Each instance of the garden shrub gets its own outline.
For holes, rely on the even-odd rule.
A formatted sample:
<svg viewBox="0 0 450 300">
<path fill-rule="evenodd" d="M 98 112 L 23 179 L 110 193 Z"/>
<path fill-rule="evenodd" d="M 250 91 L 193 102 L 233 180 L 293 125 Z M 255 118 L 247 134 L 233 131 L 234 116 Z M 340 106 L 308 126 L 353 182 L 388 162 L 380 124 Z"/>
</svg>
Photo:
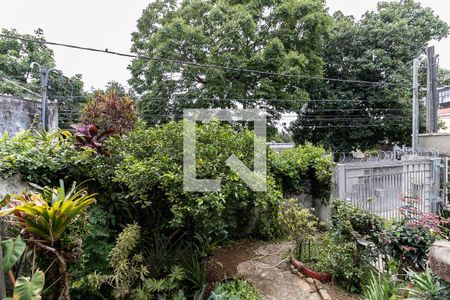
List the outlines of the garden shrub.
<svg viewBox="0 0 450 300">
<path fill-rule="evenodd" d="M 21 175 L 26 181 L 40 185 L 58 185 L 59 180 L 83 182 L 82 181 L 89 178 L 89 172 L 95 165 L 93 151 L 85 148 L 78 150 L 74 148 L 74 138 L 70 132 L 61 130 L 52 132 L 28 130 L 20 132 L 11 138 L 6 133 L 0 141 L 0 173 L 5 178 L 17 174 Z"/>
<path fill-rule="evenodd" d="M 109 267 L 108 255 L 113 247 L 114 237 L 117 233 L 111 227 L 111 216 L 101 205 L 95 205 L 86 213 L 80 216 L 77 221 L 68 228 L 68 233 L 63 242 L 69 245 L 76 243 L 79 244 L 78 248 L 71 250 L 80 252 L 79 259 L 70 265 L 70 272 L 73 279 L 72 287 L 72 295 L 74 299 L 85 299 L 92 295 L 92 291 L 87 283 L 87 276 L 99 270 L 107 270 Z"/>
<path fill-rule="evenodd" d="M 92 284 L 95 289 L 100 289 L 102 284 L 109 284 L 113 289 L 113 295 L 115 299 L 125 299 L 133 293 L 133 290 L 139 282 L 146 278 L 149 272 L 148 267 L 143 264 L 144 259 L 142 254 L 136 251 L 141 236 L 140 227 L 136 224 L 129 224 L 119 235 L 116 244 L 109 254 L 109 263 L 112 270 L 111 274 L 98 273 L 96 272 L 88 277 L 89 284 Z"/>
<path fill-rule="evenodd" d="M 132 130 L 137 122 L 137 116 L 134 105 L 134 100 L 127 96 L 122 96 L 113 91 L 108 93 L 97 92 L 93 99 L 88 101 L 82 110 L 80 118 L 80 122 L 85 125 L 95 125 L 102 134 L 109 132 L 113 134 L 123 134 Z"/>
<path fill-rule="evenodd" d="M 105 283 L 112 288 L 112 297 L 115 299 L 134 299 L 138 300 L 155 299 L 186 299 L 181 288 L 181 283 L 186 277 L 184 269 L 175 265 L 170 268 L 170 273 L 164 278 L 158 279 L 149 277 L 150 272 L 149 267 L 144 262 L 144 258 L 143 253 L 139 252 L 139 242 L 141 238 L 141 229 L 139 225 L 135 224 L 129 224 L 119 235 L 115 245 L 108 255 L 110 274 L 95 272 L 87 276 L 85 282 L 98 292 Z M 106 296 L 104 292 L 101 296 Z"/>
<path fill-rule="evenodd" d="M 438 237 L 437 234 L 420 225 L 415 226 L 404 220 L 400 220 L 394 222 L 388 226 L 382 236 L 382 244 L 384 252 L 390 256 L 398 260 L 400 264 L 400 269 L 410 267 L 418 270 L 426 268 L 428 251 L 430 247 Z"/>
<path fill-rule="evenodd" d="M 333 166 L 334 164 L 332 158 L 322 147 L 318 147 L 311 144 L 299 145 L 294 148 L 285 150 L 280 152 L 273 151 L 269 153 L 269 162 L 273 173 L 279 186 L 282 190 L 284 195 L 298 195 L 304 193 L 311 193 L 313 197 L 328 202 L 331 190 Z"/>
<path fill-rule="evenodd" d="M 380 252 L 378 244 L 380 236 L 384 229 L 384 223 L 381 218 L 371 213 L 361 209 L 344 200 L 335 200 L 332 204 L 332 220 L 327 257 L 335 280 L 343 287 L 353 292 L 360 290 L 370 273 L 371 265 L 377 258 Z"/>
<path fill-rule="evenodd" d="M 303 207 L 294 199 L 289 199 L 280 205 L 279 214 L 278 213 L 280 223 L 287 236 L 295 242 L 295 251 L 300 258 L 302 255 L 302 251 L 306 243 L 312 240 L 317 232 L 318 220 L 309 210 Z"/>
<path fill-rule="evenodd" d="M 373 262 L 372 249 L 361 247 L 357 242 L 349 241 L 343 237 L 334 235 L 332 233 L 327 235 L 324 241 L 325 246 L 324 247 L 325 250 L 323 254 L 327 261 L 321 263 L 325 267 L 332 273 L 334 281 L 342 287 L 351 292 L 360 292 L 362 287 L 365 283 L 370 270 L 371 270 L 371 262 Z"/>
<path fill-rule="evenodd" d="M 346 253 L 337 254 L 341 259 L 347 256 L 352 257 L 353 267 L 349 264 L 342 269 L 343 273 L 339 274 L 340 266 L 345 266 L 345 261 L 337 264 L 333 271 L 338 273 L 337 279 L 344 277 L 348 279 L 348 272 L 370 269 L 372 263 L 381 256 L 385 259 L 388 257 L 395 262 L 397 273 L 402 273 L 407 268 L 412 268 L 416 270 L 425 270 L 427 262 L 428 249 L 437 238 L 446 238 L 445 231 L 442 230 L 442 224 L 449 222 L 433 214 L 426 214 L 420 213 L 417 207 L 419 201 L 417 197 L 405 197 L 401 198 L 404 204 L 400 211 L 403 218 L 386 223 L 381 218 L 371 213 L 358 208 L 347 201 L 337 200 L 333 201 L 332 222 L 332 241 L 330 245 L 330 253 L 340 253 L 339 249 L 333 249 L 334 246 L 347 248 Z M 352 275 L 354 287 L 359 289 L 364 282 L 367 272 L 356 272 Z M 371 292 L 380 292 L 378 289 Z M 368 281 L 373 281 L 373 278 Z"/>
<path fill-rule="evenodd" d="M 144 228 L 158 228 L 167 235 L 176 230 L 182 233 L 184 229 L 207 237 L 216 235 L 221 236 L 224 230 L 235 235 L 242 235 L 254 233 L 267 237 L 275 236 L 278 231 L 275 223 L 278 205 L 281 195 L 272 176 L 268 175 L 268 191 L 255 193 L 233 172 L 226 166 L 225 161 L 233 153 L 251 168 L 253 164 L 253 132 L 246 130 L 240 131 L 228 126 L 223 126 L 216 122 L 199 126 L 197 130 L 197 170 L 199 178 L 214 178 L 222 180 L 222 190 L 216 193 L 185 193 L 182 188 L 183 142 L 182 123 L 171 123 L 147 129 L 142 124 L 126 135 L 112 137 L 105 142 L 105 147 L 110 152 L 111 156 L 96 155 L 95 151 L 87 147 L 77 148 L 72 134 L 66 130 L 50 133 L 31 131 L 25 131 L 12 138 L 4 137 L 0 144 L 0 171 L 4 177 L 19 173 L 25 180 L 42 185 L 56 185 L 60 179 L 82 182 L 86 180 L 90 190 L 98 194 L 98 203 L 110 213 L 113 226 L 139 221 Z"/>
<path fill-rule="evenodd" d="M 81 299 L 97 293 L 110 293 L 113 288 L 104 285 L 94 293 L 86 288 L 86 276 L 96 270 L 109 270 L 107 255 L 114 245 L 112 238 L 128 224 L 136 222 L 141 227 L 141 236 L 134 252 L 148 254 L 147 249 L 156 249 L 158 238 L 166 240 L 170 247 L 187 247 L 188 251 L 173 253 L 184 258 L 162 267 L 158 257 L 150 255 L 141 263 L 149 268 L 149 277 L 158 280 L 168 278 L 176 265 L 182 266 L 186 277 L 179 283 L 189 294 L 200 287 L 204 281 L 204 260 L 225 237 L 238 237 L 252 234 L 265 238 L 275 237 L 280 233 L 279 208 L 282 197 L 280 182 L 276 183 L 277 173 L 270 167 L 267 177 L 268 192 L 253 192 L 224 162 L 233 153 L 251 169 L 253 165 L 253 132 L 217 122 L 209 122 L 197 126 L 197 178 L 218 178 L 221 182 L 221 191 L 213 193 L 183 192 L 183 122 L 171 123 L 146 129 L 145 124 L 138 124 L 126 134 L 111 136 L 101 144 L 110 155 L 101 155 L 88 147 L 77 147 L 75 137 L 68 131 L 60 131 L 52 133 L 39 132 L 31 130 L 20 133 L 12 138 L 5 136 L 0 143 L 0 172 L 6 177 L 17 174 L 27 181 L 43 185 L 56 185 L 60 180 L 83 182 L 90 192 L 96 193 L 97 203 L 90 212 L 79 217 L 77 221 L 68 228 L 68 234 L 61 242 L 68 246 L 75 243 L 79 260 L 70 265 L 73 277 L 74 296 Z M 312 183 L 327 177 L 325 170 L 331 165 L 318 149 L 306 145 L 301 155 L 308 158 L 298 160 L 296 164 L 309 164 L 310 171 L 301 174 L 303 179 L 313 175 Z M 269 165 L 274 165 L 271 161 L 277 154 L 269 154 Z M 138 288 L 146 288 L 143 282 Z"/>
<path fill-rule="evenodd" d="M 237 131 L 230 126 L 214 122 L 197 126 L 197 178 L 212 178 L 221 180 L 221 191 L 212 193 L 190 192 L 183 191 L 183 124 L 180 122 L 167 124 L 146 129 L 142 127 L 136 128 L 127 136 L 112 138 L 108 141 L 110 149 L 115 149 L 108 160 L 117 161 L 112 181 L 124 191 L 119 194 L 122 200 L 135 205 L 145 212 L 146 226 L 163 228 L 170 231 L 181 229 L 207 236 L 226 230 L 233 236 L 252 233 L 251 229 L 258 217 L 271 216 L 267 211 L 276 207 L 282 196 L 275 186 L 274 179 L 268 174 L 268 192 L 254 192 L 242 181 L 238 175 L 231 171 L 224 161 L 233 153 L 248 166 L 253 166 L 253 132 L 247 130 Z"/>
<path fill-rule="evenodd" d="M 217 285 L 212 294 L 210 299 L 215 300 L 240 299 L 253 300 L 258 300 L 261 298 L 258 291 L 248 282 L 244 280 L 239 279 L 233 280 L 228 282 Z"/>
<path fill-rule="evenodd" d="M 442 224 L 448 223 L 449 219 L 444 219 L 433 213 L 430 214 L 422 213 L 418 208 L 420 200 L 417 196 L 405 196 L 401 198 L 403 205 L 400 210 L 402 218 L 393 222 L 387 226 L 381 237 L 381 242 L 384 252 L 397 260 L 400 264 L 399 269 L 412 268 L 418 270 L 422 270 L 426 269 L 428 251 L 431 246 L 437 239 L 444 238 L 448 238 Z"/>
<path fill-rule="evenodd" d="M 359 208 L 344 200 L 334 200 L 332 204 L 332 213 L 331 217 L 332 225 L 332 229 L 335 234 L 339 235 L 349 241 L 355 241 L 359 239 L 366 239 L 377 244 L 380 233 L 384 230 L 384 220 L 374 214 Z"/>
</svg>

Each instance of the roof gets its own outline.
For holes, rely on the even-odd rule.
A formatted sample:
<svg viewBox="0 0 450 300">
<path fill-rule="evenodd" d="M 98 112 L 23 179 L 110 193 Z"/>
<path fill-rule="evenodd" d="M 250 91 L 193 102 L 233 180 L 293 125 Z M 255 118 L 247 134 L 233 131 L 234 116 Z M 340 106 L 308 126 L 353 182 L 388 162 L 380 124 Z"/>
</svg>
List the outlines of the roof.
<svg viewBox="0 0 450 300">
<path fill-rule="evenodd" d="M 440 92 L 450 90 L 450 86 L 443 86 L 445 87 L 440 87 L 437 89 L 439 93 Z"/>
<path fill-rule="evenodd" d="M 450 108 L 446 108 L 442 109 L 439 109 L 438 112 L 438 116 L 450 116 Z"/>
</svg>

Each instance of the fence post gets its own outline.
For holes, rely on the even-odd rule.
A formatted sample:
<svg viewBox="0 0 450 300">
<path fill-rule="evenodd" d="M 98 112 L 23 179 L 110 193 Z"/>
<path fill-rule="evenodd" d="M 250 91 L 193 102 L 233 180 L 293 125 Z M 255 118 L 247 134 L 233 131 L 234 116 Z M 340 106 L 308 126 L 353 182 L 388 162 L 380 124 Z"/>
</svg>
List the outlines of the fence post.
<svg viewBox="0 0 450 300">
<path fill-rule="evenodd" d="M 338 199 L 343 199 L 343 201 L 346 197 L 346 168 L 345 164 L 339 164 L 335 167 L 336 173 L 336 194 L 335 194 Z"/>
</svg>

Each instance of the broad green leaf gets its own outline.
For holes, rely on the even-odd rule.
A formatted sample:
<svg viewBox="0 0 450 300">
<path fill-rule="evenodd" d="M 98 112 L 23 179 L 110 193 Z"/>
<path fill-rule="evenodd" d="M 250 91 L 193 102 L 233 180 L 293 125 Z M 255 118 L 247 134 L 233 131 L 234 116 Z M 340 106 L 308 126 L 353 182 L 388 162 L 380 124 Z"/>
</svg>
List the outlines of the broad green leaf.
<svg viewBox="0 0 450 300">
<path fill-rule="evenodd" d="M 45 281 L 45 274 L 41 271 L 37 271 L 31 279 L 31 281 L 29 277 L 19 277 L 16 282 L 14 290 L 14 294 L 13 299 L 16 300 L 40 300 L 41 296 L 40 295 L 44 287 Z"/>
<path fill-rule="evenodd" d="M 2 240 L 3 258 L 2 264 L 3 270 L 4 272 L 8 272 L 14 265 L 19 259 L 23 253 L 25 249 L 26 245 L 22 238 L 19 236 L 15 239 L 11 239 L 3 241 Z"/>
</svg>

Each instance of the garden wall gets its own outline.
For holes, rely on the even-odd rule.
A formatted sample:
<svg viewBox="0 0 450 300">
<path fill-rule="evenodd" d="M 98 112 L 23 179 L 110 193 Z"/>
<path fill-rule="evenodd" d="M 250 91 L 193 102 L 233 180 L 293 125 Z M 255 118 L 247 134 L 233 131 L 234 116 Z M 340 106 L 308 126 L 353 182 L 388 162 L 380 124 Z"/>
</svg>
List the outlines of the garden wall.
<svg viewBox="0 0 450 300">
<path fill-rule="evenodd" d="M 331 219 L 331 206 L 328 204 L 323 203 L 323 201 L 319 199 L 315 199 L 312 195 L 311 193 L 302 193 L 304 194 L 296 195 L 291 195 L 285 198 L 293 198 L 297 200 L 302 206 L 309 209 L 313 209 L 315 211 L 315 215 L 319 218 L 319 220 L 323 222 L 330 221 Z M 332 200 L 331 195 L 330 197 L 330 203 Z"/>
<path fill-rule="evenodd" d="M 15 175 L 7 178 L 1 178 L 0 176 L 0 199 L 6 194 L 18 194 L 26 190 L 30 190 L 31 186 L 21 179 L 19 175 Z"/>
<path fill-rule="evenodd" d="M 419 139 L 419 146 L 424 149 L 434 149 L 438 150 L 440 155 L 445 156 L 450 156 L 450 133 L 446 132 L 444 133 L 434 133 L 420 134 Z"/>
<path fill-rule="evenodd" d="M 41 108 L 41 102 L 34 100 L 16 97 L 12 96 L 0 95 L 0 135 L 5 131 L 7 131 L 11 137 L 21 130 L 30 128 L 34 121 L 38 121 L 39 119 Z M 50 129 L 56 129 L 58 126 L 58 111 L 56 102 L 49 103 L 49 108 L 48 123 Z"/>
</svg>

